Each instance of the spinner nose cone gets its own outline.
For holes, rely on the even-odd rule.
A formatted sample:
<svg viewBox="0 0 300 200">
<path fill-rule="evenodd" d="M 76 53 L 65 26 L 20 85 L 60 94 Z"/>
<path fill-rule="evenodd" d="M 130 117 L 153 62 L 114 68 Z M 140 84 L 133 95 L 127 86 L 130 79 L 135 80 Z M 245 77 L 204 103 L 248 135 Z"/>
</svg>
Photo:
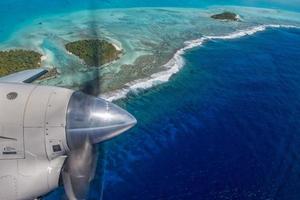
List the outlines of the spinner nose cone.
<svg viewBox="0 0 300 200">
<path fill-rule="evenodd" d="M 113 104 L 102 99 L 86 95 L 80 92 L 75 92 L 72 96 L 70 100 L 68 108 L 67 121 L 67 135 L 68 143 L 76 143 L 76 140 L 80 140 L 87 135 L 93 144 L 98 143 L 112 138 L 118 135 L 134 126 L 138 122 L 131 114 L 119 107 Z"/>
<path fill-rule="evenodd" d="M 137 122 L 137 121 L 131 114 L 117 106 L 111 103 L 105 101 L 106 105 L 105 109 L 95 109 L 95 110 L 91 112 L 91 116 L 90 121 L 92 121 L 91 127 L 90 128 L 95 130 L 91 135 L 93 143 L 98 143 L 112 138 L 116 136 L 133 127 Z"/>
</svg>

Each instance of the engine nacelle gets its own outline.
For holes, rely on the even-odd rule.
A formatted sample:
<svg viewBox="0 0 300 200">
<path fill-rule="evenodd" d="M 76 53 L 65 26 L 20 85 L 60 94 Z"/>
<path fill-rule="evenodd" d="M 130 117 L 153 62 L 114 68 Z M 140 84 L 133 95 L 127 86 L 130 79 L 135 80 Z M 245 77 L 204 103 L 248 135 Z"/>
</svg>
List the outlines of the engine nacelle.
<svg viewBox="0 0 300 200">
<path fill-rule="evenodd" d="M 0 83 L 0 183 L 1 187 L 0 194 L 0 199 L 10 200 L 11 199 L 33 199 L 50 191 L 58 186 L 60 172 L 64 162 L 68 148 L 66 137 L 66 117 L 69 100 L 74 91 L 62 88 L 32 85 L 28 84 Z"/>
<path fill-rule="evenodd" d="M 136 123 L 136 119 L 126 111 L 115 105 L 102 99 L 71 90 L 57 87 L 41 86 L 27 84 L 7 83 L 0 83 L 0 200 L 33 199 L 51 191 L 58 186 L 59 179 L 66 157 L 69 156 L 64 169 L 63 177 L 67 195 L 71 196 L 78 195 L 83 196 L 87 190 L 89 183 L 93 176 L 93 161 L 95 158 L 92 150 L 95 144 L 105 141 L 114 137 L 133 127 Z M 84 185 L 84 189 L 72 189 Z M 90 147 L 91 151 L 87 151 L 86 146 Z"/>
</svg>

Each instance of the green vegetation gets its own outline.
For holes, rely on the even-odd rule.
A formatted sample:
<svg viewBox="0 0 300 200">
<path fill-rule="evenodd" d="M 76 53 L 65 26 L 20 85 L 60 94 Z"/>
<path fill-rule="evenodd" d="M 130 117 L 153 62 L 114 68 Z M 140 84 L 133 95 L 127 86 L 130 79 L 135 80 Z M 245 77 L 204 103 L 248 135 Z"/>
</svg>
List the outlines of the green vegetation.
<svg viewBox="0 0 300 200">
<path fill-rule="evenodd" d="M 211 18 L 220 20 L 224 20 L 237 21 L 239 20 L 238 15 L 234 13 L 230 12 L 222 12 L 224 13 L 213 15 L 212 14 Z"/>
<path fill-rule="evenodd" d="M 0 76 L 4 76 L 13 73 L 28 69 L 39 68 L 41 65 L 41 59 L 42 55 L 36 52 L 28 50 L 24 50 L 18 49 L 19 50 L 0 51 Z"/>
<path fill-rule="evenodd" d="M 84 60 L 85 63 L 89 66 L 94 66 L 98 67 L 102 65 L 113 61 L 119 58 L 121 52 L 116 49 L 115 46 L 108 42 L 104 40 L 94 39 L 90 40 L 82 40 L 69 43 L 65 45 L 66 49 L 73 54 Z"/>
</svg>

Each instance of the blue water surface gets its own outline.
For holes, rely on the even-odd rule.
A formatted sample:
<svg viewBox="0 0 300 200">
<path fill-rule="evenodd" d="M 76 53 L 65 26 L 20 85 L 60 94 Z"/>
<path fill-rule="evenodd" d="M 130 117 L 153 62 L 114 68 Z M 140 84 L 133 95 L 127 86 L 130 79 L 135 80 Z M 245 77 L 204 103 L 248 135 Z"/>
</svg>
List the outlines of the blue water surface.
<svg viewBox="0 0 300 200">
<path fill-rule="evenodd" d="M 117 102 L 136 116 L 139 122 L 133 130 L 105 144 L 105 164 L 104 179 L 99 166 L 96 178 L 93 183 L 90 199 L 101 199 L 101 185 L 104 184 L 103 199 L 114 200 L 213 200 L 234 199 L 249 200 L 265 199 L 296 200 L 300 199 L 300 41 L 300 30 L 292 29 L 270 29 L 265 32 L 230 41 L 222 40 L 210 41 L 203 46 L 188 52 L 185 56 L 187 64 L 171 81 L 138 95 L 132 95 L 126 100 Z M 47 200 L 64 198 L 63 189 L 61 188 L 46 197 Z"/>
<path fill-rule="evenodd" d="M 231 41 L 210 41 L 202 47 L 188 52 L 185 56 L 187 63 L 185 67 L 166 84 L 157 87 L 138 96 L 132 95 L 127 101 L 117 102 L 136 116 L 139 122 L 136 128 L 124 135 L 106 144 L 106 169 L 104 181 L 104 199 L 117 200 L 123 199 L 130 200 L 169 200 L 228 199 L 269 199 L 296 200 L 300 199 L 300 36 L 300 30 L 287 29 L 271 30 Z M 100 197 L 99 180 L 94 183 L 91 199 L 96 199 Z"/>
</svg>

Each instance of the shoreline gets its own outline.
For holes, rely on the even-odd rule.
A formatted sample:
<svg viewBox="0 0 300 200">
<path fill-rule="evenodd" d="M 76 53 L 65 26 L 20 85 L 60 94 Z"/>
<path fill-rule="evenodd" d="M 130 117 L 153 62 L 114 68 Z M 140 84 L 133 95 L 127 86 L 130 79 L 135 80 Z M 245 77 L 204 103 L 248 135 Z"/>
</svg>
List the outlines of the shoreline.
<svg viewBox="0 0 300 200">
<path fill-rule="evenodd" d="M 204 36 L 198 39 L 188 41 L 184 42 L 184 47 L 176 51 L 173 57 L 163 66 L 167 70 L 152 74 L 149 78 L 141 79 L 127 83 L 125 88 L 100 95 L 98 96 L 108 101 L 113 101 L 123 99 L 127 97 L 130 92 L 137 93 L 141 91 L 146 90 L 158 85 L 168 82 L 172 76 L 180 71 L 185 64 L 185 61 L 183 56 L 187 51 L 195 48 L 200 47 L 206 42 L 212 40 L 230 40 L 252 35 L 261 32 L 265 31 L 272 28 L 278 29 L 282 28 L 287 29 L 299 29 L 300 27 L 292 25 L 270 24 L 265 25 L 260 25 L 249 28 L 242 30 L 235 31 L 231 33 L 226 35 L 216 36 Z"/>
<path fill-rule="evenodd" d="M 101 10 L 95 10 L 95 16 L 103 22 L 97 30 L 117 49 L 124 51 L 124 56 L 117 61 L 112 61 L 107 68 L 103 68 L 101 75 L 103 79 L 101 96 L 111 101 L 126 97 L 127 93 L 138 92 L 166 82 L 185 65 L 184 53 L 190 49 L 200 46 L 206 41 L 216 39 L 230 39 L 250 35 L 256 32 L 265 30 L 265 24 L 286 24 L 300 26 L 295 13 L 284 12 L 280 13 L 272 9 L 268 10 L 259 8 L 237 7 L 217 6 L 203 9 L 197 8 L 168 8 L 164 7 L 148 8 L 141 13 L 141 8 L 123 9 L 118 12 L 111 12 L 115 9 Z M 84 10 L 65 14 L 61 22 L 57 15 L 41 19 L 29 26 L 14 33 L 14 37 L 0 45 L 7 48 L 12 46 L 35 49 L 47 56 L 47 59 L 43 59 L 43 65 L 55 66 L 62 72 L 58 79 L 48 80 L 42 84 L 56 85 L 76 89 L 83 82 L 93 79 L 92 70 L 87 70 L 84 62 L 75 55 L 62 48 L 65 42 L 92 37 L 87 26 L 91 20 L 86 14 Z M 208 17 L 212 14 L 224 11 L 224 9 L 239 13 L 243 19 L 241 23 L 229 23 L 214 21 Z M 70 22 L 74 22 L 74 26 L 65 29 Z M 145 24 L 142 29 L 137 29 L 141 24 Z M 167 31 L 161 29 L 162 23 Z M 37 22 L 42 22 L 43 29 L 39 28 L 42 26 Z"/>
</svg>

